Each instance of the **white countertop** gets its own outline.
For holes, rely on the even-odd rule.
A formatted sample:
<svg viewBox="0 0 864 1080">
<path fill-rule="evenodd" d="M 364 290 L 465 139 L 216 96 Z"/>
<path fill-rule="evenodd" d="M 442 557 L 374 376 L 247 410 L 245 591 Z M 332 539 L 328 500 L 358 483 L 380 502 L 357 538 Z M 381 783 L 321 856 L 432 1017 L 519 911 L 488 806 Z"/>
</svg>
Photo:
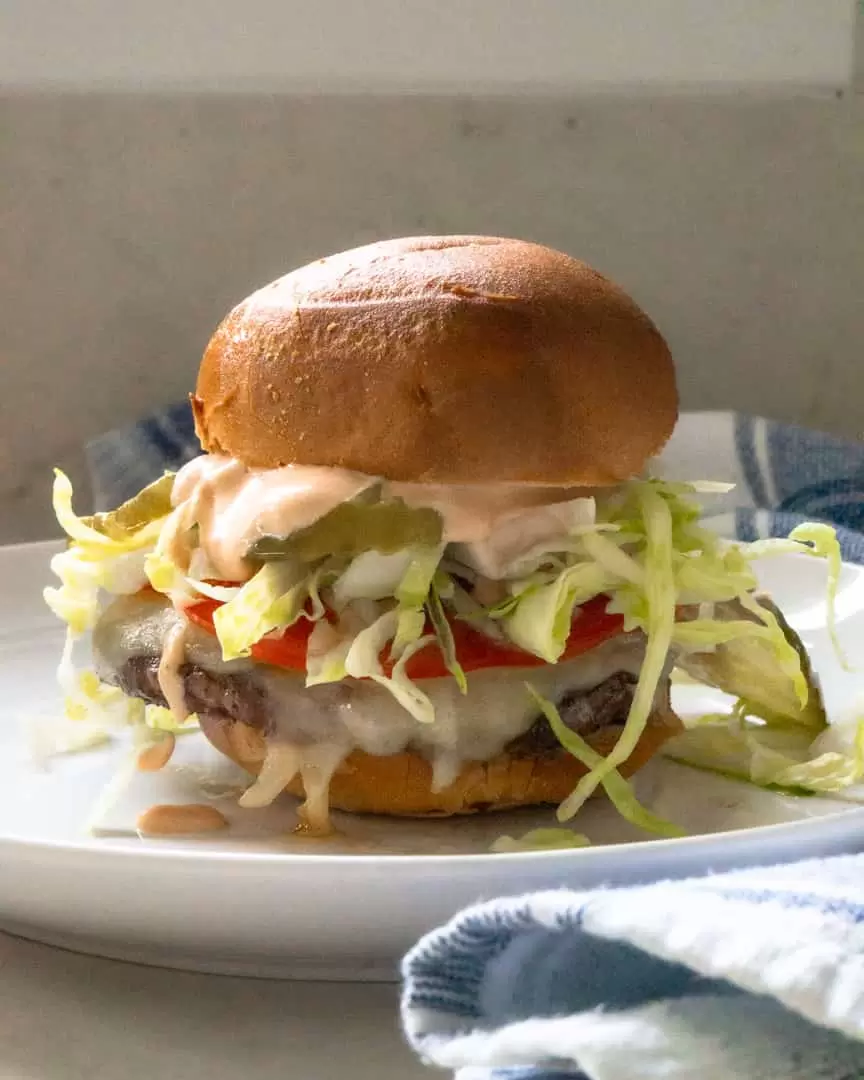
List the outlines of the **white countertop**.
<svg viewBox="0 0 864 1080">
<path fill-rule="evenodd" d="M 0 1080 L 115 1080 L 119 1077 L 170 1080 L 233 1080 L 284 1080 L 288 1075 L 309 1080 L 366 1080 L 418 1080 L 432 1075 L 407 1051 L 398 1028 L 397 987 L 384 985 L 287 983 L 191 974 L 107 961 L 0 936 Z"/>
</svg>

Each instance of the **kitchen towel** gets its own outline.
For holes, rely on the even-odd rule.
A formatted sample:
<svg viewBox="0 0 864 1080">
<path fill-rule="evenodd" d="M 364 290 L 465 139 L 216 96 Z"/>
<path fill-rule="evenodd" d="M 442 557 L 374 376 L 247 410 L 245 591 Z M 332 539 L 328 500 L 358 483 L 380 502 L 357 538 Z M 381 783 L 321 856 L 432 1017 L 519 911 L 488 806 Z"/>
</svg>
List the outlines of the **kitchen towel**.
<svg viewBox="0 0 864 1080">
<path fill-rule="evenodd" d="M 468 910 L 422 940 L 404 961 L 403 1021 L 410 1043 L 430 1063 L 453 1070 L 460 1080 L 563 1080 L 857 1080 L 864 1077 L 864 856 L 856 855 L 631 888 L 580 893 L 563 890 L 486 903 Z"/>
<path fill-rule="evenodd" d="M 563 1080 L 857 1080 L 864 1077 L 864 855 L 849 856 L 632 888 L 579 893 L 566 890 L 486 903 L 464 912 L 419 943 L 404 961 L 403 1022 L 410 1043 L 430 1063 L 453 1070 L 461 1080 Z M 864 447 L 758 418 L 725 414 L 685 414 L 657 469 L 669 478 L 726 480 L 737 485 L 716 507 L 715 528 L 742 541 L 785 534 L 801 520 L 817 518 L 836 524 L 846 559 L 864 562 Z"/>
<path fill-rule="evenodd" d="M 404 961 L 403 1022 L 410 1043 L 429 1062 L 456 1072 L 461 1080 L 685 1080 L 864 1080 L 864 974 L 864 856 L 851 856 L 624 889 L 577 893 L 565 890 L 490 902 L 468 910 L 418 944 Z M 728 481 L 736 486 L 726 495 L 712 496 L 708 519 L 719 532 L 745 540 L 785 534 L 802 519 L 831 521 L 837 528 L 845 559 L 864 563 L 864 446 L 787 425 L 730 413 L 685 413 L 655 469 L 667 479 Z M 175 469 L 200 453 L 187 404 L 152 415 L 130 429 L 108 433 L 87 447 L 97 509 L 118 505 L 166 469 Z"/>
</svg>

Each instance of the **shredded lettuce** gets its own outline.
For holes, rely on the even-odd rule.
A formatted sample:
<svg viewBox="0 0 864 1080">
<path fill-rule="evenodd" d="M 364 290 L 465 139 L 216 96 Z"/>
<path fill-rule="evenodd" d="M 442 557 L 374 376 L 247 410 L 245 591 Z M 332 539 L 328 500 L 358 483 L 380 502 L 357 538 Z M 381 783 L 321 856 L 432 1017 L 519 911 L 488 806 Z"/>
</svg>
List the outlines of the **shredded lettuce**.
<svg viewBox="0 0 864 1080">
<path fill-rule="evenodd" d="M 406 649 L 421 637 L 425 628 L 426 620 L 424 608 L 409 605 L 398 607 L 398 613 L 396 631 L 390 647 L 391 656 L 398 659 Z"/>
<path fill-rule="evenodd" d="M 505 631 L 513 643 L 551 663 L 557 662 L 564 650 L 570 631 L 575 607 L 610 588 L 612 581 L 602 567 L 590 562 L 582 562 L 567 568 L 550 583 L 542 583 L 540 579 L 529 583 L 521 590 L 518 601 L 503 618 Z"/>
<path fill-rule="evenodd" d="M 754 643 L 764 643 L 772 655 L 774 667 L 787 676 L 794 690 L 798 706 L 806 706 L 809 690 L 796 652 L 779 631 L 776 622 L 761 626 L 749 621 L 733 621 L 722 623 L 712 619 L 677 623 L 672 637 L 674 642 L 692 652 L 701 652 L 738 642 L 744 648 L 751 649 Z M 766 617 L 773 620 L 773 616 L 766 612 Z M 746 660 L 751 661 L 753 656 L 748 656 Z"/>
<path fill-rule="evenodd" d="M 54 714 L 36 714 L 23 717 L 26 742 L 30 755 L 37 766 L 46 767 L 52 758 L 86 752 L 103 746 L 111 742 L 111 735 L 99 725 L 87 721 L 69 722 L 68 718 Z"/>
<path fill-rule="evenodd" d="M 645 584 L 646 569 L 635 558 L 628 554 L 611 539 L 598 532 L 594 534 L 587 534 L 583 537 L 582 544 L 585 552 L 599 567 L 603 569 L 612 581 L 628 582 L 637 588 L 643 588 Z"/>
<path fill-rule="evenodd" d="M 703 639 L 701 652 L 677 647 L 675 659 L 679 669 L 685 671 L 698 682 L 715 687 L 737 697 L 745 704 L 747 712 L 770 723 L 780 724 L 791 723 L 814 732 L 823 729 L 827 722 L 820 692 L 802 642 L 769 598 L 746 595 L 734 601 L 717 606 L 710 636 L 714 636 L 714 645 Z M 721 640 L 723 623 L 740 621 L 746 617 L 755 623 L 755 633 L 745 631 L 746 622 L 741 625 L 739 635 L 728 640 Z M 683 628 L 680 623 L 676 625 L 676 641 Z"/>
<path fill-rule="evenodd" d="M 144 564 L 147 550 L 156 540 L 165 518 L 147 520 L 135 531 L 117 530 L 115 535 L 104 533 L 73 511 L 73 490 L 70 481 L 60 470 L 55 470 L 53 505 L 57 518 L 70 540 L 69 548 L 52 558 L 51 569 L 60 578 L 61 586 L 44 589 L 44 599 L 53 612 L 67 624 L 66 640 L 57 671 L 58 681 L 64 695 L 64 713 L 67 719 L 91 722 L 105 728 L 141 721 L 144 703 L 127 697 L 120 689 L 102 683 L 94 671 L 87 669 L 77 670 L 72 660 L 76 642 L 96 623 L 100 608 L 100 594 L 102 590 L 117 594 L 135 593 L 146 583 Z"/>
<path fill-rule="evenodd" d="M 349 651 L 353 643 L 353 635 L 334 626 L 324 618 L 315 623 L 307 643 L 307 674 L 305 686 L 310 687 L 315 685 L 341 681 L 347 674 L 345 663 Z"/>
<path fill-rule="evenodd" d="M 151 731 L 167 732 L 175 735 L 189 733 L 199 730 L 199 722 L 197 714 L 191 713 L 182 721 L 177 720 L 171 710 L 165 707 L 153 704 L 147 704 L 144 710 L 144 724 Z"/>
<path fill-rule="evenodd" d="M 798 526 L 789 534 L 789 539 L 804 546 L 805 551 L 809 548 L 812 554 L 825 559 L 828 571 L 826 624 L 835 653 L 844 669 L 851 670 L 848 659 L 840 644 L 836 629 L 836 597 L 842 565 L 842 556 L 835 530 L 826 524 L 807 522 Z"/>
<path fill-rule="evenodd" d="M 441 560 L 442 548 L 420 547 L 412 550 L 402 577 L 395 591 L 397 603 L 397 623 L 391 646 L 391 654 L 396 660 L 422 636 L 427 618 L 424 607 Z"/>
<path fill-rule="evenodd" d="M 91 723 L 108 730 L 143 722 L 145 707 L 143 701 L 128 697 L 117 687 L 102 682 L 96 672 L 86 667 L 78 669 L 74 662 L 74 651 L 78 639 L 68 630 L 57 672 L 58 683 L 63 693 L 64 707 L 64 717 L 69 721 Z"/>
<path fill-rule="evenodd" d="M 147 547 L 154 543 L 162 523 L 162 519 L 150 521 L 136 532 L 117 538 L 104 534 L 75 514 L 72 506 L 73 490 L 70 481 L 60 470 L 56 470 L 53 491 L 53 507 L 58 520 L 72 543 L 67 549 L 52 558 L 51 568 L 62 584 L 58 587 L 45 588 L 44 598 L 51 610 L 68 625 L 73 635 L 77 636 L 92 628 L 98 615 L 100 590 L 121 594 L 135 592 L 145 584 L 144 564 Z"/>
<path fill-rule="evenodd" d="M 834 747 L 819 747 L 820 738 L 794 724 L 771 724 L 747 715 L 745 703 L 739 702 L 730 716 L 714 715 L 689 721 L 687 730 L 672 739 L 663 749 L 664 755 L 678 762 L 764 787 L 781 789 L 798 793 L 822 794 L 837 793 L 864 780 L 864 721 L 856 722 L 851 738 L 841 741 L 836 738 Z"/>
<path fill-rule="evenodd" d="M 507 853 L 537 851 L 563 850 L 590 846 L 590 841 L 585 835 L 573 832 L 565 828 L 538 828 L 529 831 L 517 838 L 507 835 L 502 835 L 491 845 L 491 850 L 496 853 Z"/>
<path fill-rule="evenodd" d="M 348 643 L 337 643 L 316 660 L 314 672 L 307 663 L 307 685 L 328 680 L 339 672 L 358 678 L 370 678 L 388 690 L 419 723 L 431 723 L 434 719 L 434 708 L 429 698 L 407 675 L 408 660 L 437 639 L 446 663 L 464 694 L 467 688 L 464 672 L 456 657 L 452 634 L 435 580 L 443 549 L 439 547 L 419 547 L 410 551 L 395 592 L 396 606 L 387 610 Z M 390 676 L 386 675 L 380 660 L 381 653 L 388 647 L 391 660 L 395 661 Z M 427 610 L 435 631 L 435 635 L 424 635 Z M 310 641 L 310 648 L 319 643 Z M 442 579 L 445 589 L 449 583 Z"/>
<path fill-rule="evenodd" d="M 221 603 L 226 603 L 235 598 L 240 591 L 241 586 L 219 586 L 187 576 L 184 581 L 188 588 L 194 593 Z"/>
<path fill-rule="evenodd" d="M 741 555 L 750 561 L 775 554 L 790 553 L 814 556 L 826 560 L 828 572 L 826 606 L 826 624 L 836 656 L 844 669 L 851 670 L 850 666 L 836 631 L 836 598 L 842 564 L 842 554 L 835 530 L 828 524 L 816 522 L 805 522 L 793 529 L 787 538 L 769 538 L 742 545 Z"/>
<path fill-rule="evenodd" d="M 383 674 L 383 668 L 380 662 L 380 655 L 395 635 L 398 622 L 398 612 L 395 607 L 382 614 L 378 619 L 355 636 L 348 651 L 345 661 L 345 669 L 347 674 L 358 678 Z"/>
<path fill-rule="evenodd" d="M 344 572 L 333 585 L 332 592 L 333 603 L 336 610 L 340 610 L 353 600 L 362 599 L 379 600 L 394 596 L 400 584 L 408 571 L 413 559 L 411 548 L 389 554 L 383 554 L 373 550 L 364 552 L 354 558 Z"/>
<path fill-rule="evenodd" d="M 605 759 L 596 761 L 559 810 L 563 820 L 571 817 L 598 786 L 629 758 L 642 736 L 658 687 L 673 659 L 702 681 L 741 695 L 756 714 L 775 720 L 779 715 L 815 731 L 825 724 L 821 699 L 801 643 L 772 605 L 753 596 L 758 583 L 745 545 L 728 545 L 700 525 L 701 507 L 690 497 L 697 486 L 636 480 L 597 500 L 597 531 L 584 530 L 568 556 L 568 565 L 556 575 L 540 572 L 510 587 L 511 596 L 486 613 L 497 617 L 511 641 L 554 663 L 565 647 L 575 606 L 602 592 L 610 597 L 608 611 L 623 614 L 625 631 L 641 630 L 646 636 L 646 652 L 628 720 L 616 745 Z M 822 554 L 829 560 L 829 604 L 833 602 L 840 557 L 832 529 L 796 530 L 793 540 L 777 542 L 787 549 Z"/>
<path fill-rule="evenodd" d="M 431 723 L 435 720 L 434 708 L 430 699 L 407 675 L 406 666 L 410 659 L 435 641 L 434 635 L 423 635 L 405 648 L 394 666 L 390 677 L 372 673 L 370 677 L 388 690 L 405 709 L 420 723 Z"/>
<path fill-rule="evenodd" d="M 72 508 L 73 488 L 67 476 L 60 469 L 55 469 L 55 479 L 53 487 L 52 502 L 55 515 L 59 523 L 69 538 L 76 543 L 111 552 L 118 549 L 129 550 L 155 540 L 161 526 L 162 518 L 149 519 L 137 530 L 119 537 L 115 537 L 101 531 L 88 522 L 95 520 L 79 517 Z"/>
<path fill-rule="evenodd" d="M 395 592 L 395 596 L 399 604 L 404 607 L 422 607 L 428 595 L 443 553 L 443 547 L 422 547 L 412 549 L 410 560 Z"/>
<path fill-rule="evenodd" d="M 420 637 L 404 648 L 390 675 L 386 676 L 379 656 L 395 636 L 399 618 L 398 609 L 393 608 L 382 615 L 371 625 L 356 635 L 348 650 L 344 663 L 345 673 L 356 678 L 369 678 L 386 688 L 419 723 L 431 723 L 434 719 L 434 709 L 430 700 L 407 676 L 406 665 L 411 657 L 436 639 L 431 635 Z"/>
<path fill-rule="evenodd" d="M 462 694 L 466 694 L 468 688 L 466 675 L 457 657 L 452 630 L 446 616 L 438 589 L 434 583 L 430 589 L 427 606 L 427 610 L 446 666 L 455 680 Z"/>
<path fill-rule="evenodd" d="M 684 835 L 684 831 L 677 826 L 655 815 L 640 804 L 631 785 L 614 766 L 608 767 L 608 759 L 598 753 L 580 736 L 565 725 L 556 707 L 536 691 L 530 684 L 526 683 L 529 694 L 540 709 L 562 746 L 590 770 L 589 776 L 600 775 L 598 782 L 603 786 L 609 799 L 624 818 L 638 827 L 661 836 L 672 837 Z M 559 807 L 557 813 L 558 820 L 563 822 L 572 818 L 579 807 L 571 810 L 566 799 Z"/>
<path fill-rule="evenodd" d="M 673 558 L 673 519 L 667 495 L 658 487 L 643 483 L 638 490 L 637 499 L 641 511 L 645 537 L 643 553 L 645 575 L 643 588 L 633 596 L 628 614 L 640 617 L 646 636 L 645 653 L 631 707 L 623 731 L 610 753 L 592 766 L 591 770 L 577 785 L 576 789 L 561 805 L 559 813 L 564 821 L 573 816 L 599 785 L 632 755 L 644 731 L 658 687 L 667 665 L 675 622 L 676 604 Z"/>
<path fill-rule="evenodd" d="M 322 618 L 325 608 L 319 592 L 321 577 L 329 572 L 323 565 L 305 577 L 296 565 L 288 562 L 270 562 L 263 565 L 257 572 L 231 599 L 216 610 L 213 617 L 215 631 L 221 646 L 223 659 L 227 661 L 250 655 L 252 647 L 267 634 L 290 627 L 301 617 L 316 621 Z M 306 610 L 307 602 L 311 602 L 311 611 Z"/>
</svg>

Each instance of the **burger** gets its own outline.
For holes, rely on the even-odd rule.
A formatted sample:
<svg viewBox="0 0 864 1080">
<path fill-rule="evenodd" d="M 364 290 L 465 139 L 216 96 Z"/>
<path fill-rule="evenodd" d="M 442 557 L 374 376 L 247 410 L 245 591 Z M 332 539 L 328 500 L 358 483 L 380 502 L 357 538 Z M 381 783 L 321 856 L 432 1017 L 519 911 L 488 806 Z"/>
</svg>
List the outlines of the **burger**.
<svg viewBox="0 0 864 1080">
<path fill-rule="evenodd" d="M 628 818 L 650 827 L 667 828 L 638 804 L 626 779 L 681 729 L 670 703 L 670 673 L 676 665 L 746 701 L 749 712 L 807 724 L 823 712 L 800 645 L 774 606 L 759 598 L 747 551 L 719 541 L 700 525 L 697 488 L 651 478 L 651 463 L 676 424 L 678 401 L 671 353 L 655 325 L 618 286 L 582 262 L 537 244 L 486 236 L 391 239 L 318 260 L 255 292 L 227 315 L 205 350 L 191 404 L 203 454 L 113 511 L 78 518 L 67 479 L 57 474 L 53 505 L 71 542 L 52 564 L 62 583 L 45 596 L 70 627 L 60 672 L 71 716 L 125 711 L 133 724 L 169 728 L 194 715 L 208 741 L 251 774 L 242 805 L 261 806 L 286 791 L 302 799 L 301 815 L 310 831 L 327 831 L 330 810 L 403 816 L 452 816 L 551 803 L 566 820 L 595 792 L 605 791 Z M 82 669 L 76 652 L 86 639 L 92 656 Z"/>
</svg>

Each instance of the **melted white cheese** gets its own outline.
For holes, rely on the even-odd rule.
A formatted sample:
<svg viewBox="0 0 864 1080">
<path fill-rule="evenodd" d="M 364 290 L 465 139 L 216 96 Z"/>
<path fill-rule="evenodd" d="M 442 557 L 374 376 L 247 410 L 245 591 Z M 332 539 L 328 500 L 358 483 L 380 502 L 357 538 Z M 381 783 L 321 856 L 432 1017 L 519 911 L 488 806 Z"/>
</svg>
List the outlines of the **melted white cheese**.
<svg viewBox="0 0 864 1080">
<path fill-rule="evenodd" d="M 267 717 L 274 733 L 269 741 L 274 750 L 256 785 L 249 789 L 247 805 L 261 805 L 300 771 L 306 782 L 333 770 L 355 748 L 377 757 L 413 749 L 430 761 L 437 791 L 447 786 L 467 761 L 487 761 L 497 756 L 509 742 L 526 732 L 538 718 L 538 711 L 523 685 L 528 681 L 542 696 L 557 702 L 568 692 L 591 689 L 616 672 L 639 673 L 645 646 L 641 635 L 620 636 L 581 657 L 551 665 L 475 671 L 468 676 L 468 692 L 464 697 L 451 677 L 423 680 L 423 688 L 435 707 L 435 721 L 429 725 L 417 722 L 385 689 L 368 680 L 348 680 L 306 688 L 304 676 L 244 660 L 222 662 L 217 641 L 191 624 L 184 634 L 185 660 L 215 673 L 252 672 L 267 696 Z M 118 670 L 131 655 L 155 655 L 170 641 L 174 650 L 174 629 L 181 622 L 171 606 L 151 599 L 131 597 L 118 600 L 105 614 L 93 637 L 98 666 L 104 676 Z M 317 755 L 322 752 L 328 760 L 322 765 Z"/>
<path fill-rule="evenodd" d="M 257 778 L 238 800 L 240 806 L 246 808 L 256 808 L 269 805 L 293 780 L 303 767 L 303 749 L 293 744 L 274 740 L 269 744 Z"/>
</svg>

